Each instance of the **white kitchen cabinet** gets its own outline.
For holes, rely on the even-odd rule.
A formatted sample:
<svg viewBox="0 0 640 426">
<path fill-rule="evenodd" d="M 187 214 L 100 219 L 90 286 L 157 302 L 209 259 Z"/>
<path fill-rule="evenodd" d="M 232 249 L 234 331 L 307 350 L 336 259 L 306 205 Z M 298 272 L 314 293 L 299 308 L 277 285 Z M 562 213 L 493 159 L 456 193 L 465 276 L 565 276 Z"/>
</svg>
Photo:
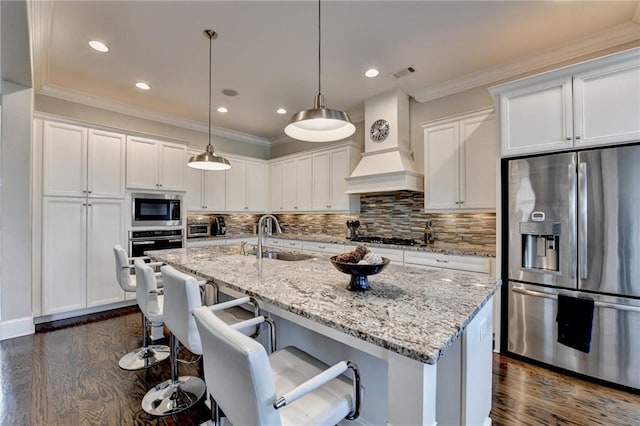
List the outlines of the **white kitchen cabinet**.
<svg viewBox="0 0 640 426">
<path fill-rule="evenodd" d="M 495 187 L 496 137 L 494 116 L 489 109 L 455 117 L 424 125 L 425 157 L 425 210 L 432 211 L 478 210 L 489 211 L 495 210 Z"/>
<path fill-rule="evenodd" d="M 636 141 L 640 138 L 640 48 L 635 48 L 598 59 L 504 84 L 491 89 L 492 94 L 498 98 L 500 117 L 501 156 L 513 156 Z"/>
<path fill-rule="evenodd" d="M 145 189 L 171 191 L 185 191 L 185 164 L 186 148 L 181 145 L 132 136 L 128 136 L 127 141 L 127 187 L 135 189 Z"/>
<path fill-rule="evenodd" d="M 432 252 L 424 252 L 404 250 L 404 264 L 408 266 L 418 266 L 428 268 L 432 268 L 449 269 L 467 272 L 481 273 L 489 275 L 491 272 L 491 258 L 476 256 L 467 256 L 451 255 Z"/>
<path fill-rule="evenodd" d="M 309 154 L 304 156 L 292 158 L 284 161 L 283 166 L 283 203 L 284 211 L 289 212 L 300 212 L 312 210 L 312 192 L 313 188 L 312 183 L 312 159 Z"/>
<path fill-rule="evenodd" d="M 325 243 L 310 241 L 302 241 L 302 249 L 306 251 L 317 252 L 325 253 L 334 255 L 343 253 L 351 250 L 346 250 L 344 244 L 329 243 Z"/>
<path fill-rule="evenodd" d="M 312 163 L 313 176 L 312 177 L 313 193 L 312 207 L 313 211 L 344 212 L 359 212 L 359 195 L 346 195 L 346 182 L 345 178 L 349 176 L 356 164 L 357 160 L 353 147 L 344 147 L 317 153 L 312 156 L 313 165 Z"/>
<path fill-rule="evenodd" d="M 42 314 L 48 315 L 90 307 L 124 300 L 124 293 L 115 280 L 113 249 L 114 244 L 124 245 L 124 200 L 92 199 L 64 197 L 43 197 L 42 270 Z"/>
<path fill-rule="evenodd" d="M 270 210 L 275 213 L 281 212 L 284 210 L 283 197 L 284 190 L 283 171 L 283 161 L 280 161 L 269 164 L 270 176 Z"/>
<path fill-rule="evenodd" d="M 189 150 L 187 154 L 184 164 L 186 176 L 186 199 L 187 211 L 192 212 L 223 212 L 226 208 L 226 173 L 223 171 L 208 171 L 196 169 L 186 166 L 189 157 L 199 154 L 201 151 L 193 151 Z"/>
<path fill-rule="evenodd" d="M 83 197 L 89 194 L 94 197 L 102 197 L 113 198 L 124 197 L 125 185 L 125 135 L 86 128 L 63 123 L 44 121 L 42 147 L 43 157 L 43 194 L 47 196 L 78 196 Z"/>
<path fill-rule="evenodd" d="M 226 211 L 233 212 L 256 213 L 261 213 L 265 211 L 267 183 L 268 179 L 267 172 L 267 164 L 228 156 L 226 157 L 230 162 L 232 168 L 226 171 L 226 189 L 225 193 L 226 201 Z"/>
</svg>

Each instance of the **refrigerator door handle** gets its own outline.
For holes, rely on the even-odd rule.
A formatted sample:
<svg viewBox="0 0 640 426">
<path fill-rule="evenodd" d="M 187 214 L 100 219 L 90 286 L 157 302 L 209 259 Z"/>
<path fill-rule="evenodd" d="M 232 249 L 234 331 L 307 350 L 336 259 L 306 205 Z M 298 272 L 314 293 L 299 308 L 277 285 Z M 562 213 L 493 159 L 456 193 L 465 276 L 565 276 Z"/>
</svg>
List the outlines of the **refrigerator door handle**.
<svg viewBox="0 0 640 426">
<path fill-rule="evenodd" d="M 578 234 L 580 273 L 580 279 L 588 279 L 587 256 L 588 254 L 587 233 L 587 163 L 586 162 L 579 163 L 578 180 L 579 215 Z"/>
<path fill-rule="evenodd" d="M 576 188 L 576 170 L 575 163 L 573 162 L 568 165 L 568 176 L 569 188 Z M 574 248 L 571 252 L 569 276 L 573 279 L 576 277 L 577 261 L 577 252 Z M 576 243 L 575 230 L 571 234 L 571 247 L 576 247 Z"/>
<path fill-rule="evenodd" d="M 607 302 L 595 301 L 594 306 L 599 308 L 603 308 L 640 313 L 640 306 L 636 306 L 620 304 L 612 303 Z M 516 293 L 529 296 L 545 298 L 548 299 L 557 300 L 557 294 L 553 294 L 531 290 L 524 289 L 520 288 L 512 288 L 511 291 Z"/>
</svg>

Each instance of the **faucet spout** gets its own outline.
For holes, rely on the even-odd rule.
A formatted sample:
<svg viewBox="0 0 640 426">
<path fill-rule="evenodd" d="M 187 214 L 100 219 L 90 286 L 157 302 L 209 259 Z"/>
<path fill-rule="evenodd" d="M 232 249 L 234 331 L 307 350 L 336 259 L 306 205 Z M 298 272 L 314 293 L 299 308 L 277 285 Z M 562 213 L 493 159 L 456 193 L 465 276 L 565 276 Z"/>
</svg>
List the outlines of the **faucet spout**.
<svg viewBox="0 0 640 426">
<path fill-rule="evenodd" d="M 270 214 L 265 215 L 261 216 L 258 222 L 257 229 L 258 227 L 258 244 L 256 252 L 256 258 L 261 260 L 263 253 L 263 240 L 264 234 L 263 227 L 263 223 L 266 218 L 271 218 L 274 224 L 275 224 L 275 228 L 277 233 L 282 233 L 281 228 L 277 219 L 274 215 Z"/>
</svg>

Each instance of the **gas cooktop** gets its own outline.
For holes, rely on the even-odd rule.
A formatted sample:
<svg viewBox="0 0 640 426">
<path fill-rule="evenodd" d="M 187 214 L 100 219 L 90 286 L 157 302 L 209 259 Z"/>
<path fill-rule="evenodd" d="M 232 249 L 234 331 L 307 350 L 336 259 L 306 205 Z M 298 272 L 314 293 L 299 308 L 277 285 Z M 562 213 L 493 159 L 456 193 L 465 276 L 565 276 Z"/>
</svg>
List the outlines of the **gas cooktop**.
<svg viewBox="0 0 640 426">
<path fill-rule="evenodd" d="M 387 244 L 400 245 L 411 246 L 420 244 L 416 241 L 411 239 L 406 239 L 393 237 L 389 238 L 388 237 L 366 236 L 356 236 L 351 238 L 351 241 L 358 242 L 364 242 L 380 244 Z"/>
</svg>

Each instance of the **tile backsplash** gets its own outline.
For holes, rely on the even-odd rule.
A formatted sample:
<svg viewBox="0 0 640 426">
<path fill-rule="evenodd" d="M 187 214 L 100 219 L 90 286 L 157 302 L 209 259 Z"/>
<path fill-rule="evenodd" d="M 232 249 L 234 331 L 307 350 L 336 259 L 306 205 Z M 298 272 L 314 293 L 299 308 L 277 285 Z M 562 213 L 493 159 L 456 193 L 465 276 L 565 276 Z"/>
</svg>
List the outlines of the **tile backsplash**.
<svg viewBox="0 0 640 426">
<path fill-rule="evenodd" d="M 436 242 L 462 244 L 469 247 L 481 245 L 484 249 L 495 250 L 495 236 L 496 224 L 495 213 L 427 213 L 421 212 L 424 206 L 424 193 L 408 191 L 399 191 L 395 192 L 360 195 L 361 214 L 276 214 L 284 232 L 294 234 L 324 234 L 341 238 L 346 236 L 346 220 L 359 220 L 361 224 L 359 231 L 361 235 L 405 238 L 423 241 L 426 220 L 431 220 Z M 223 214 L 226 221 L 227 231 L 230 235 L 252 233 L 260 215 L 232 214 Z M 189 215 L 190 218 L 204 215 Z"/>
</svg>

